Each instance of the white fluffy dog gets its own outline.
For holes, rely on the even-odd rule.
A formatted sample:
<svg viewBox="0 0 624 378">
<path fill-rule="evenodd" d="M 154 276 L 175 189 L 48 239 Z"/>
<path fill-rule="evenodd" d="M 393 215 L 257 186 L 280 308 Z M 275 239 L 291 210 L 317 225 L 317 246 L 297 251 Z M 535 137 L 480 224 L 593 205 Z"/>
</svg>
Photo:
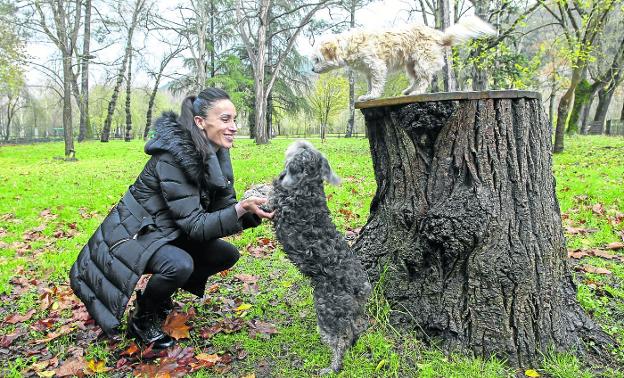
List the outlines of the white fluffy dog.
<svg viewBox="0 0 624 378">
<path fill-rule="evenodd" d="M 444 67 L 443 48 L 454 45 L 476 37 L 496 34 L 495 30 L 486 22 L 475 16 L 469 16 L 443 31 L 438 30 L 422 25 L 414 25 L 388 30 L 377 31 L 354 29 L 344 33 L 330 36 L 322 40 L 313 59 L 314 64 L 313 72 L 320 73 L 345 66 L 364 72 L 367 76 L 369 92 L 359 97 L 359 102 L 380 97 L 383 91 L 388 71 L 404 67 L 410 80 L 410 86 L 403 91 L 404 96 L 422 93 L 427 87 L 432 75 Z"/>
</svg>

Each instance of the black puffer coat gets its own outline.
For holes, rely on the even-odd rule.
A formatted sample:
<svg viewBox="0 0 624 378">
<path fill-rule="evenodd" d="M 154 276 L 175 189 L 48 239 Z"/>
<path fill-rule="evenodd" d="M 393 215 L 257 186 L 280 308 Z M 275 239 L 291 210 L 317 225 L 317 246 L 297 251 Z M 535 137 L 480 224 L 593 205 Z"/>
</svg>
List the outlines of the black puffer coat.
<svg viewBox="0 0 624 378">
<path fill-rule="evenodd" d="M 238 219 L 235 209 L 236 200 L 233 185 L 233 174 L 228 150 L 224 149 L 209 154 L 208 162 L 204 163 L 188 132 L 179 125 L 175 113 L 168 112 L 155 122 L 156 136 L 145 145 L 145 152 L 152 156 L 135 182 L 101 224 L 81 251 L 70 272 L 70 283 L 74 292 L 85 304 L 90 314 L 107 334 L 115 334 L 131 294 L 149 259 L 160 246 L 177 238 L 184 237 L 199 242 L 234 234 L 248 227 L 256 226 L 261 222 L 258 217 L 249 213 Z M 207 277 L 199 272 L 195 272 L 183 288 L 199 296 L 203 295 Z"/>
</svg>

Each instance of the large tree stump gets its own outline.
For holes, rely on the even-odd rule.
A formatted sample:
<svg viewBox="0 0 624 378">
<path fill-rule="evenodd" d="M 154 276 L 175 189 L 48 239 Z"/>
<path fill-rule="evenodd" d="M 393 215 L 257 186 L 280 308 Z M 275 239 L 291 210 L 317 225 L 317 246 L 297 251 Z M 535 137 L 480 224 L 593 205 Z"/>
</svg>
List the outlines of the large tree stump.
<svg viewBox="0 0 624 378">
<path fill-rule="evenodd" d="M 518 91 L 444 93 L 375 100 L 357 104 L 365 117 L 377 185 L 368 221 L 354 247 L 375 283 L 383 276 L 384 293 L 393 310 L 391 321 L 440 340 L 447 350 L 468 350 L 479 356 L 499 355 L 515 366 L 533 366 L 543 359 L 540 353 L 553 346 L 558 350 L 587 352 L 591 345 L 606 345 L 611 341 L 581 309 L 576 299 L 576 290 L 567 262 L 567 255 L 552 170 L 551 147 L 551 129 L 542 109 L 538 93 Z"/>
</svg>

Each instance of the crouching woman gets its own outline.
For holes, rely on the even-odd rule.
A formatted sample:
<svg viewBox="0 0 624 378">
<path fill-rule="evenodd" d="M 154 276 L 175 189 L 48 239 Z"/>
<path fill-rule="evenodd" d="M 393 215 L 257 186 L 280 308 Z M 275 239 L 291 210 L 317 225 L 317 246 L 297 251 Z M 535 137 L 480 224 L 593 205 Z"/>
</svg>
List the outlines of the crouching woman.
<svg viewBox="0 0 624 378">
<path fill-rule="evenodd" d="M 108 335 L 116 335 L 126 306 L 140 276 L 146 273 L 152 274 L 143 292 L 138 292 L 134 310 L 130 313 L 127 326 L 128 334 L 144 345 L 152 343 L 154 349 L 171 347 L 175 343 L 162 329 L 162 324 L 172 306 L 171 297 L 179 287 L 201 297 L 208 277 L 233 266 L 240 256 L 234 246 L 220 238 L 260 224 L 262 218 L 271 218 L 273 213 L 266 213 L 260 207 L 266 200 L 253 197 L 240 202 L 236 201 L 233 185 L 233 174 L 229 153 L 236 131 L 236 110 L 227 93 L 217 88 L 207 88 L 195 96 L 187 97 L 183 102 L 180 117 L 173 113 L 165 113 L 155 124 L 155 137 L 146 144 L 145 151 L 151 157 L 134 183 L 97 229 L 81 251 L 70 272 L 70 281 L 73 291 L 84 303 L 91 316 Z"/>
</svg>

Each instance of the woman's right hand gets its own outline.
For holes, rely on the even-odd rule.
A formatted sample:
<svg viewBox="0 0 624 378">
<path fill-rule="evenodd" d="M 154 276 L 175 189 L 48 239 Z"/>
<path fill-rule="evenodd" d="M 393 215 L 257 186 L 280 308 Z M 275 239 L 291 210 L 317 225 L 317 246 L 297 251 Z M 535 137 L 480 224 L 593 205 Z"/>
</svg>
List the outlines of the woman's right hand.
<svg viewBox="0 0 624 378">
<path fill-rule="evenodd" d="M 237 204 L 245 210 L 245 212 L 249 212 L 256 215 L 261 218 L 266 219 L 272 219 L 274 215 L 274 211 L 269 213 L 263 210 L 263 209 L 259 207 L 265 204 L 269 201 L 265 198 L 254 197 L 250 197 L 244 200 L 243 200 Z"/>
</svg>

